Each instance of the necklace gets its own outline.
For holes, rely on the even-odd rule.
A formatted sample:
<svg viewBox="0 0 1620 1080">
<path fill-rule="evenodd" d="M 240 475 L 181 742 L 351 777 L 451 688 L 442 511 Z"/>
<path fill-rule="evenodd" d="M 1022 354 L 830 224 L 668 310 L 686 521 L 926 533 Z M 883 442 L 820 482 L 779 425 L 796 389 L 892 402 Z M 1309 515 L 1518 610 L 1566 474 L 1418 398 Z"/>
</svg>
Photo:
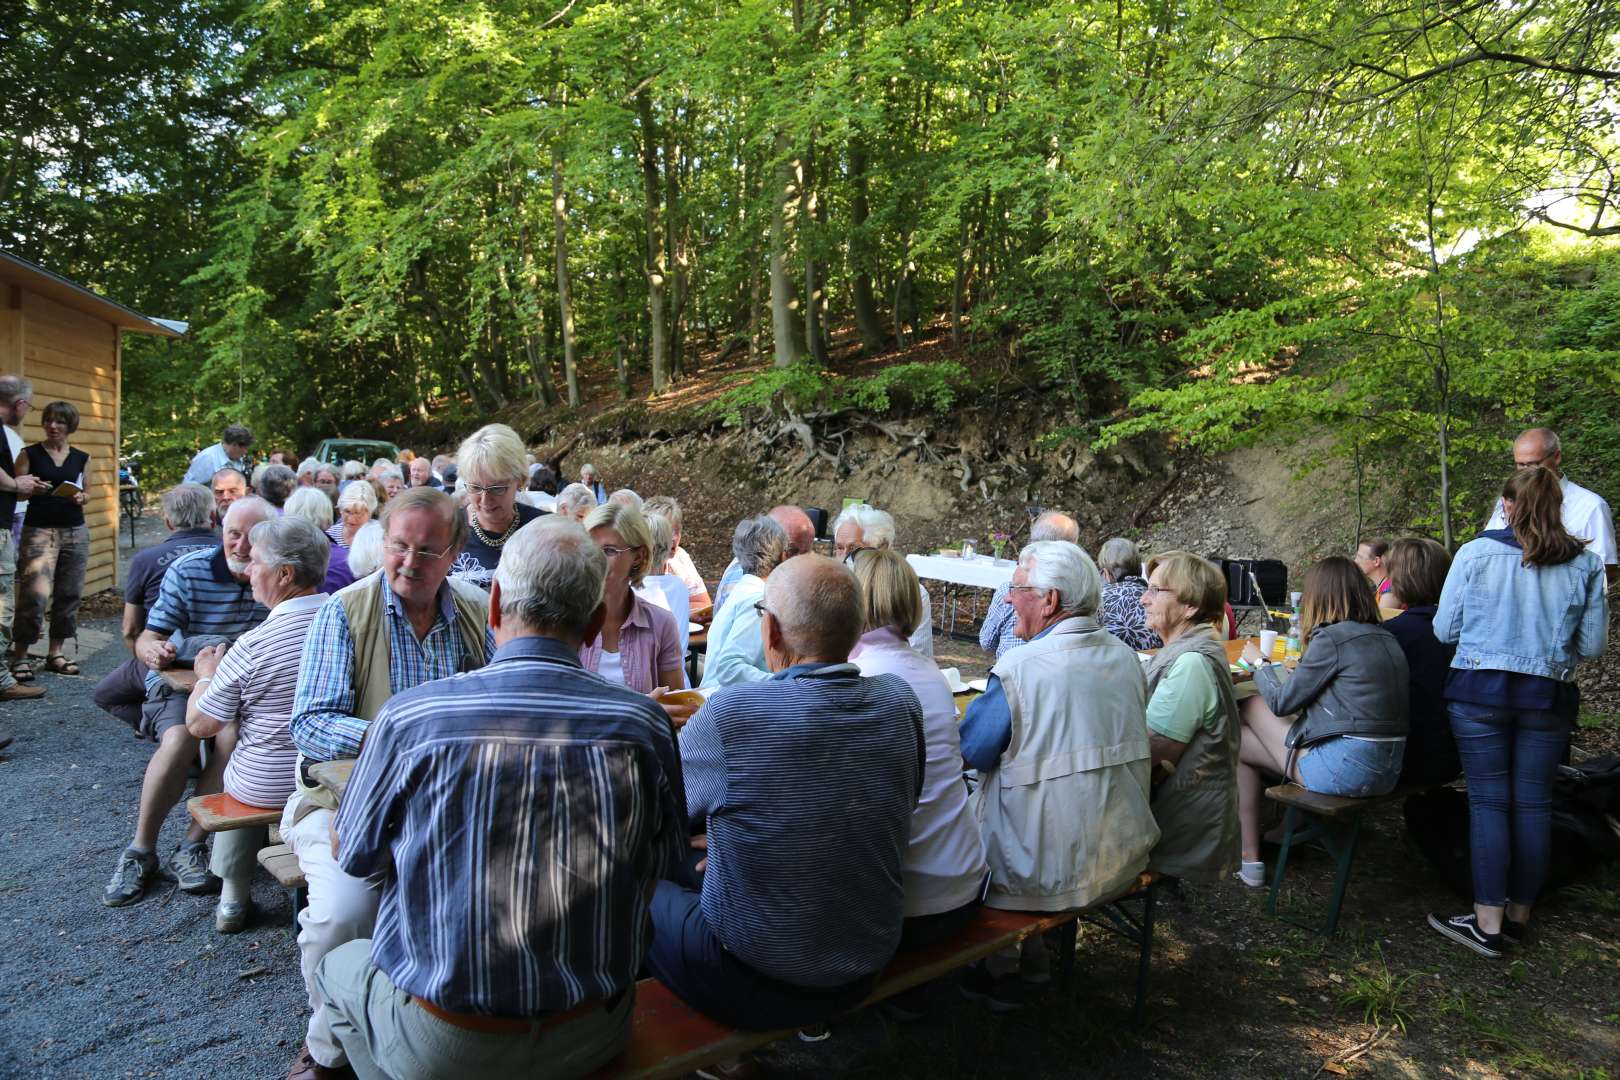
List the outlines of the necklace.
<svg viewBox="0 0 1620 1080">
<path fill-rule="evenodd" d="M 514 534 L 518 527 L 520 518 L 514 510 L 512 519 L 505 531 L 498 538 L 492 536 L 480 527 L 475 514 L 468 514 L 468 522 L 472 531 L 482 544 L 491 548 L 499 548 Z"/>
</svg>

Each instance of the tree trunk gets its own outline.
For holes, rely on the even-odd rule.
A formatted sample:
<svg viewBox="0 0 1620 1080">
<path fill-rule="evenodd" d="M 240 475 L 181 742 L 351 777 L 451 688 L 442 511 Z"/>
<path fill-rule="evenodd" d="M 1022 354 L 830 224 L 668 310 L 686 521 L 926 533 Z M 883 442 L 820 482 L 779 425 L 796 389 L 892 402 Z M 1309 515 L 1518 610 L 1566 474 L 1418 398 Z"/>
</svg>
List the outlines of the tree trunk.
<svg viewBox="0 0 1620 1080">
<path fill-rule="evenodd" d="M 665 256 L 659 208 L 660 196 L 660 180 L 658 162 L 658 140 L 653 118 L 649 92 L 644 89 L 636 97 L 642 132 L 642 165 L 645 193 L 645 227 L 647 239 L 647 265 L 650 347 L 649 363 L 652 379 L 652 392 L 657 395 L 667 389 L 669 381 L 667 365 L 664 302 L 665 272 Z"/>
<path fill-rule="evenodd" d="M 684 247 L 681 242 L 680 154 L 671 132 L 672 125 L 666 125 L 664 149 L 666 248 L 672 263 L 672 292 L 669 325 L 669 352 L 672 378 L 679 379 L 684 373 L 684 322 L 687 297 Z"/>
<path fill-rule="evenodd" d="M 850 255 L 855 272 L 852 283 L 852 297 L 857 327 L 866 354 L 881 352 L 887 342 L 875 299 L 870 269 L 870 243 L 863 230 L 870 215 L 866 156 L 864 146 L 859 138 L 851 139 L 849 154 L 852 187 Z"/>
<path fill-rule="evenodd" d="M 559 303 L 564 372 L 568 405 L 578 407 L 581 402 L 576 368 L 574 315 L 568 264 L 566 201 L 564 190 L 564 163 L 560 148 L 554 147 L 552 156 L 553 172 L 552 179 L 554 238 L 556 261 L 556 280 Z"/>
<path fill-rule="evenodd" d="M 804 332 L 808 351 L 817 364 L 824 368 L 830 363 L 823 332 L 821 315 L 824 295 L 820 282 L 819 266 L 815 254 L 816 231 L 813 226 L 817 216 L 816 197 L 813 191 L 814 179 L 814 148 L 813 141 L 803 157 L 799 172 L 798 213 L 804 252 L 805 291 Z"/>
<path fill-rule="evenodd" d="M 966 265 L 968 229 L 965 215 L 959 222 L 951 314 L 951 335 L 953 344 L 959 347 L 962 343 L 962 321 L 965 303 L 967 269 Z"/>
<path fill-rule="evenodd" d="M 777 170 L 778 188 L 772 195 L 772 215 L 770 225 L 770 288 L 776 367 L 785 367 L 797 362 L 801 354 L 793 315 L 794 291 L 787 267 L 787 209 L 794 192 L 794 163 L 787 158 L 787 135 L 779 132 L 775 138 L 774 151 L 780 160 Z"/>
</svg>

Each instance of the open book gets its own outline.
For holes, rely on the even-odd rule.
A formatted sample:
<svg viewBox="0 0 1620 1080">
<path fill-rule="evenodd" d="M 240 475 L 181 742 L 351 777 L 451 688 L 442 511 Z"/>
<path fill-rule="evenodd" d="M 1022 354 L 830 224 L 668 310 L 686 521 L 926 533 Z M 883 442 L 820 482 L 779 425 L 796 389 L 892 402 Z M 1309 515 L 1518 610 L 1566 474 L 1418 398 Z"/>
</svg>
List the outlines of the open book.
<svg viewBox="0 0 1620 1080">
<path fill-rule="evenodd" d="M 65 481 L 61 483 L 49 493 L 52 497 L 70 498 L 83 492 L 83 488 L 79 484 L 69 481 Z"/>
</svg>

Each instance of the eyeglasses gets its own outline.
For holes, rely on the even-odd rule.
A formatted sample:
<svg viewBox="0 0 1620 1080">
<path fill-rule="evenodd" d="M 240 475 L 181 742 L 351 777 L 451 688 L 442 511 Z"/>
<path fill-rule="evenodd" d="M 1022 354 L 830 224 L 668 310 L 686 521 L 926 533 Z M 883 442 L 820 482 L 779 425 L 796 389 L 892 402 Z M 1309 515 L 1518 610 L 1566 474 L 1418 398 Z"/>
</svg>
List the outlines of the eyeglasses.
<svg viewBox="0 0 1620 1080">
<path fill-rule="evenodd" d="M 1008 592 L 1025 591 L 1043 593 L 1051 590 L 1031 585 L 1026 584 L 1024 585 L 1013 585 L 1009 587 Z"/>
<path fill-rule="evenodd" d="M 601 545 L 600 548 L 607 558 L 616 558 L 620 556 L 638 550 L 635 548 L 610 545 Z"/>
<path fill-rule="evenodd" d="M 756 613 L 762 616 L 771 613 L 774 618 L 774 613 L 770 612 L 763 601 L 756 601 L 752 606 Z"/>
<path fill-rule="evenodd" d="M 448 554 L 448 550 L 435 552 L 427 549 L 413 547 L 397 540 L 387 540 L 383 546 L 387 554 L 402 559 L 412 555 L 423 561 L 436 561 L 442 559 Z"/>
<path fill-rule="evenodd" d="M 465 486 L 469 494 L 481 494 L 497 498 L 504 496 L 513 486 L 509 484 L 495 485 L 481 485 L 468 482 Z"/>
<path fill-rule="evenodd" d="M 1144 590 L 1144 595 L 1150 595 L 1167 594 L 1174 595 L 1175 590 L 1168 588 L 1149 585 Z"/>
<path fill-rule="evenodd" d="M 1522 470 L 1545 465 L 1555 454 L 1549 453 L 1538 459 L 1526 461 L 1515 460 L 1515 465 L 1517 469 Z"/>
</svg>

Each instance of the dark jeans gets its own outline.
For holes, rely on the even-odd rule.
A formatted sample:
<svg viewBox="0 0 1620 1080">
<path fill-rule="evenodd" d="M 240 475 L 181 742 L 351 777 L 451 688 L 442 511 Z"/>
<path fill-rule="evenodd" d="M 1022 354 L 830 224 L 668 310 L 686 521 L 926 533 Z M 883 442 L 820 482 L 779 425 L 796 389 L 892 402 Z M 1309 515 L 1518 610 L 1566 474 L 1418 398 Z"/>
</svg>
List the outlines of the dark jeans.
<svg viewBox="0 0 1620 1080">
<path fill-rule="evenodd" d="M 785 983 L 754 970 L 725 949 L 701 911 L 701 893 L 664 880 L 657 885 L 651 908 L 654 938 L 644 961 L 649 972 L 690 1006 L 720 1023 L 746 1030 L 764 1031 L 809 1026 L 860 1005 L 877 981 L 876 974 L 836 988 L 807 988 Z"/>
<path fill-rule="evenodd" d="M 924 948 L 955 937 L 971 923 L 981 907 L 981 901 L 977 897 L 964 906 L 944 912 L 931 915 L 907 917 L 903 921 L 899 952 L 905 952 Z"/>
<path fill-rule="evenodd" d="M 1508 902 L 1531 904 L 1537 899 L 1546 876 L 1551 844 L 1551 787 L 1556 768 L 1566 752 L 1574 717 L 1570 713 L 1508 709 L 1461 702 L 1446 703 L 1467 783 L 1474 902 L 1486 906 L 1502 906 Z"/>
<path fill-rule="evenodd" d="M 141 733 L 141 707 L 146 698 L 144 678 L 148 668 L 136 658 L 130 657 L 101 680 L 94 689 L 94 700 L 97 706 L 131 726 L 137 733 Z"/>
</svg>

